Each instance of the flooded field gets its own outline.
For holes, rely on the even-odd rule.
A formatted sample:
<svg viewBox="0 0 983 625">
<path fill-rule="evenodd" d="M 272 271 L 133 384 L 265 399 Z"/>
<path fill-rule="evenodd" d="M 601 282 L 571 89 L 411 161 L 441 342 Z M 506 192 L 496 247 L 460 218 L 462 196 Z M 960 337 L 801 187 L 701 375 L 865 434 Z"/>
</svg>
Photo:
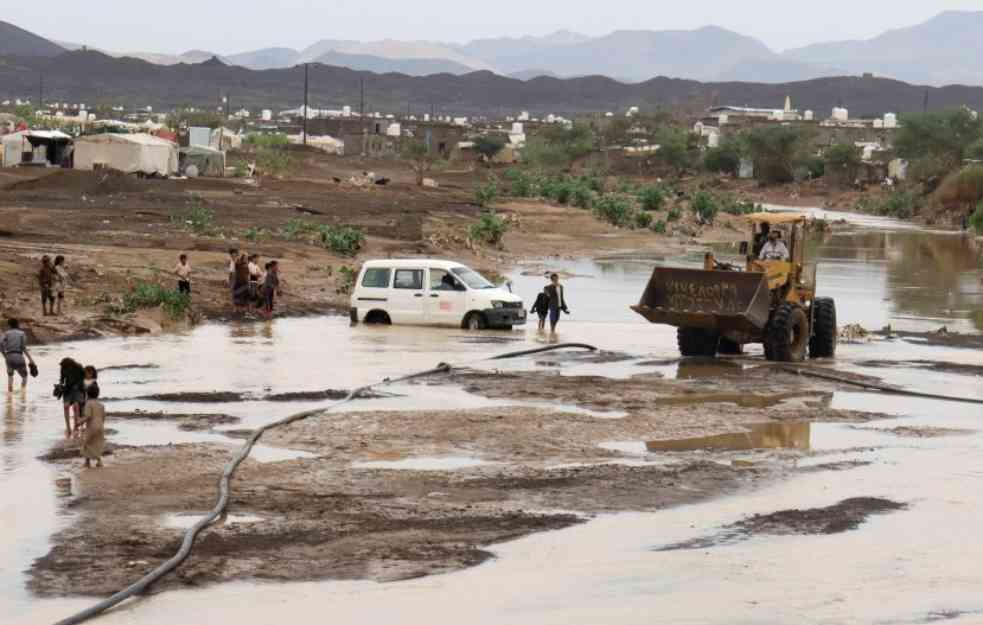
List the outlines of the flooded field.
<svg viewBox="0 0 983 625">
<path fill-rule="evenodd" d="M 686 257 L 657 261 L 657 252 L 518 266 L 511 276 L 515 291 L 531 303 L 547 269 L 565 271 L 571 316 L 562 319 L 559 340 L 591 342 L 607 352 L 602 359 L 561 352 L 508 362 L 481 362 L 492 355 L 546 343 L 533 327 L 511 333 L 352 326 L 339 317 L 280 320 L 272 324 L 206 325 L 184 335 L 78 343 L 39 349 L 42 374 L 26 394 L 5 398 L 0 467 L 0 608 L 10 623 L 49 623 L 91 603 L 86 598 L 38 597 L 29 590 L 31 564 L 52 548 L 52 537 L 76 522 L 78 504 L 95 497 L 66 466 L 38 460 L 62 437 L 61 408 L 50 395 L 58 360 L 67 354 L 104 369 L 100 381 L 112 412 L 138 417 L 109 419 L 112 445 L 202 445 L 232 451 L 241 432 L 280 417 L 325 405 L 340 390 L 448 362 L 469 365 L 472 372 L 449 383 L 401 384 L 346 408 L 358 433 L 340 449 L 335 479 L 365 479 L 372 488 L 407 484 L 417 475 L 452 498 L 471 481 L 487 483 L 504 474 L 519 491 L 532 478 L 609 465 L 633 472 L 687 466 L 736 481 L 719 496 L 646 502 L 629 512 L 622 501 L 587 510 L 587 523 L 560 522 L 488 548 L 495 556 L 480 565 L 421 578 L 334 576 L 353 581 L 229 582 L 200 589 L 170 589 L 103 617 L 99 623 L 193 623 L 207 612 L 210 622 L 265 623 L 329 614 L 335 623 L 651 623 L 751 623 L 868 623 L 977 622 L 983 615 L 978 565 L 983 549 L 972 537 L 983 518 L 981 405 L 888 396 L 826 385 L 776 394 L 756 347 L 745 357 L 713 363 L 678 360 L 673 329 L 650 325 L 632 311 L 655 262 L 699 264 L 701 249 Z M 983 271 L 975 242 L 949 233 L 925 233 L 878 219 L 816 239 L 820 294 L 837 298 L 840 322 L 926 333 L 940 329 L 977 335 L 983 327 Z M 983 352 L 929 344 L 919 337 L 841 344 L 836 362 L 824 364 L 840 373 L 874 376 L 908 389 L 983 399 Z M 293 464 L 315 474 L 325 457 L 323 431 L 307 423 L 292 436 L 271 437 L 255 450 L 254 476 Z M 715 406 L 702 423 L 668 425 L 651 439 L 640 424 L 637 394 L 664 384 L 666 419 L 698 402 Z M 534 415 L 543 430 L 513 448 L 494 450 L 509 437 L 488 440 L 484 423 L 511 419 L 506 406 Z M 450 445 L 414 438 L 458 410 L 480 423 Z M 222 536 L 281 521 L 274 510 L 243 509 L 228 515 Z M 555 494 L 518 502 L 558 516 L 589 494 Z M 809 423 L 793 418 L 807 409 L 835 414 L 878 413 L 875 421 Z M 393 419 L 414 413 L 432 421 L 409 424 L 384 446 L 371 434 Z M 151 521 L 175 536 L 201 509 L 170 510 Z M 581 393 L 549 391 L 601 377 L 606 381 Z M 668 396 L 675 380 L 700 395 Z M 789 422 L 753 420 L 777 412 Z M 818 530 L 802 519 L 830 521 Z M 762 379 L 747 391 L 743 379 Z"/>
</svg>

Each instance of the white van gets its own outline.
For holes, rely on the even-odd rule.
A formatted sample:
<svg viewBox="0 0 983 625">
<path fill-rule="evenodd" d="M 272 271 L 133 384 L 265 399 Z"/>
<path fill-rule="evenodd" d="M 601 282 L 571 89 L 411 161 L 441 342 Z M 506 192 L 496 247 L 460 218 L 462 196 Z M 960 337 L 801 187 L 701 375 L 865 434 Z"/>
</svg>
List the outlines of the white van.
<svg viewBox="0 0 983 625">
<path fill-rule="evenodd" d="M 457 262 L 428 259 L 371 260 L 364 264 L 353 287 L 350 315 L 353 322 L 384 324 L 432 325 L 464 328 L 475 330 L 490 328 L 508 329 L 526 323 L 526 313 L 522 299 L 507 290 L 496 286 L 475 271 Z"/>
</svg>

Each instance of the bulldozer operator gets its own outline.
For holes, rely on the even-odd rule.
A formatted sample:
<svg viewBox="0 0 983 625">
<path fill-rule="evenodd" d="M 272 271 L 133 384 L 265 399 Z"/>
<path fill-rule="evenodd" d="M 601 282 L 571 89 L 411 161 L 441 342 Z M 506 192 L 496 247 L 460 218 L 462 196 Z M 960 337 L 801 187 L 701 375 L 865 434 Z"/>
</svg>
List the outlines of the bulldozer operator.
<svg viewBox="0 0 983 625">
<path fill-rule="evenodd" d="M 779 261 L 788 262 L 790 257 L 789 251 L 786 245 L 781 239 L 781 231 L 777 229 L 771 229 L 768 233 L 767 240 L 762 247 L 759 256 L 759 260 L 768 261 Z"/>
</svg>

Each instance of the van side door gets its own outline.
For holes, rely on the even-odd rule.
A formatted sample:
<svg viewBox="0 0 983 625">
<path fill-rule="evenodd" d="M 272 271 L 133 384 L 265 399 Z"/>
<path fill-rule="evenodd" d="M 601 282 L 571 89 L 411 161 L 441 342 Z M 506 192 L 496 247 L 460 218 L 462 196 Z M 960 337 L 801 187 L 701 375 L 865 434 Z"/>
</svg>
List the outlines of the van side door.
<svg viewBox="0 0 983 625">
<path fill-rule="evenodd" d="M 408 324 L 422 324 L 426 322 L 425 283 L 425 269 L 421 268 L 399 268 L 394 270 L 393 282 L 389 298 L 390 309 L 389 314 L 393 323 Z"/>
</svg>

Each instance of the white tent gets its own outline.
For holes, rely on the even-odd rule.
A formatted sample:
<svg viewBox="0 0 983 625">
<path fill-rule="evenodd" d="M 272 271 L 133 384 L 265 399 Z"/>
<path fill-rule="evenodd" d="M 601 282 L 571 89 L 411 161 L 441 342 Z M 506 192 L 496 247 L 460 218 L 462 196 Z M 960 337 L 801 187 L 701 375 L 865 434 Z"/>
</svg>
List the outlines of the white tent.
<svg viewBox="0 0 983 625">
<path fill-rule="evenodd" d="M 0 140 L 2 147 L 2 157 L 0 161 L 6 167 L 15 167 L 25 161 L 24 155 L 29 154 L 29 162 L 37 163 L 60 164 L 61 155 L 65 146 L 71 143 L 71 136 L 59 131 L 31 130 L 25 130 L 3 136 Z"/>
<path fill-rule="evenodd" d="M 178 170 L 178 149 L 175 143 L 147 134 L 117 134 L 108 133 L 83 137 L 76 140 L 74 162 L 76 169 L 89 170 L 100 168 L 108 168 L 127 173 L 139 173 L 165 176 L 175 174 Z"/>
</svg>

